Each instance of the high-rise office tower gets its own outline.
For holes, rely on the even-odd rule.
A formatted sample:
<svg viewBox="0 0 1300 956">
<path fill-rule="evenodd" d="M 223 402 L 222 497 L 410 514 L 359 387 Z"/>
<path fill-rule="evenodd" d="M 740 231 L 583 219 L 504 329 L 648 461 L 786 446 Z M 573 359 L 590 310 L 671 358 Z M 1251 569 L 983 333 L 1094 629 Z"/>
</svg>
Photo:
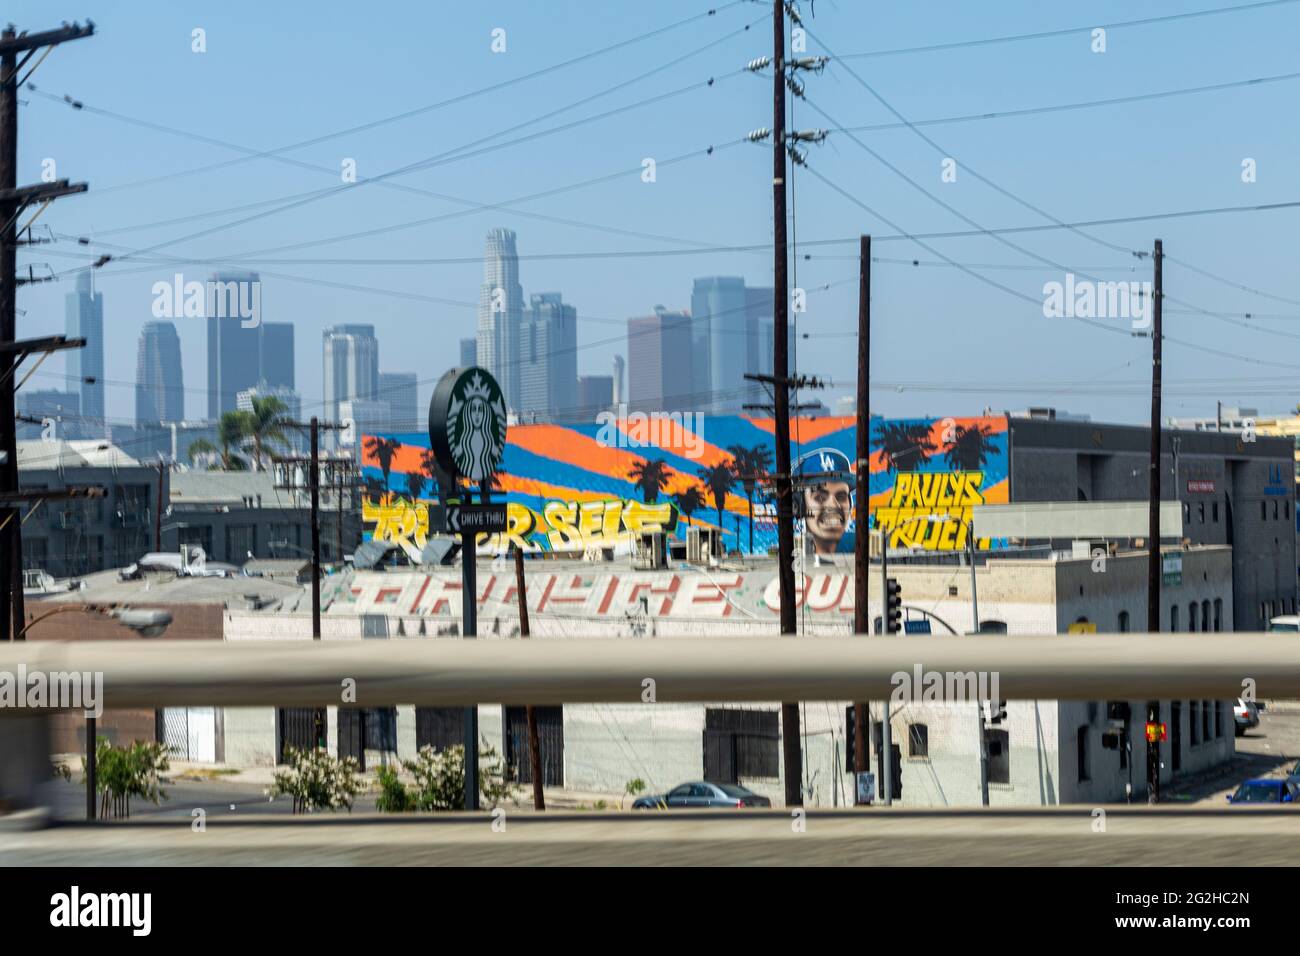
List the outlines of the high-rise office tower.
<svg viewBox="0 0 1300 956">
<path fill-rule="evenodd" d="M 261 326 L 241 316 L 237 307 L 240 299 L 235 299 L 235 307 L 226 306 L 207 316 L 208 419 L 218 419 L 224 412 L 236 410 L 236 397 L 239 391 L 255 386 L 261 374 Z M 210 281 L 220 288 L 231 288 L 247 302 L 253 297 L 245 290 L 248 285 L 260 283 L 259 274 L 251 272 L 214 273 Z"/>
<path fill-rule="evenodd" d="M 427 414 L 422 428 L 419 410 L 417 373 L 412 372 L 380 372 L 379 377 L 378 399 L 389 404 L 390 428 L 395 431 L 406 432 L 427 430 Z"/>
<path fill-rule="evenodd" d="M 345 324 L 326 329 L 323 338 L 323 385 L 325 413 L 332 421 L 342 421 L 344 416 L 341 404 L 352 401 L 376 401 L 379 389 L 378 346 L 373 324 Z"/>
<path fill-rule="evenodd" d="M 518 398 L 515 405 L 519 415 L 526 420 L 564 421 L 574 413 L 577 401 L 576 308 L 564 303 L 560 293 L 533 294 L 520 329 L 518 370 L 519 378 Z"/>
<path fill-rule="evenodd" d="M 260 372 L 259 381 L 272 388 L 283 387 L 291 390 L 295 388 L 294 329 L 292 323 L 262 323 L 260 327 L 261 334 L 260 349 Z"/>
<path fill-rule="evenodd" d="M 626 362 L 622 355 L 615 355 L 613 362 L 613 402 L 616 404 L 625 400 L 626 394 L 625 384 L 626 378 Z"/>
<path fill-rule="evenodd" d="M 774 290 L 770 287 L 762 288 L 746 287 L 747 350 L 746 372 L 771 375 L 773 371 Z M 750 387 L 746 389 L 744 401 L 754 403 L 768 400 L 762 396 L 767 393 L 759 383 L 747 382 Z M 789 370 L 792 375 L 795 371 L 794 354 L 791 350 Z M 794 321 L 789 323 L 789 342 L 794 341 Z"/>
<path fill-rule="evenodd" d="M 105 404 L 104 393 L 104 355 L 103 294 L 94 291 L 93 274 L 90 270 L 77 275 L 75 291 L 66 296 L 66 334 L 70 337 L 84 337 L 87 343 L 82 348 L 69 350 L 67 354 L 67 370 L 70 386 L 78 391 L 80 398 L 80 413 L 82 417 L 82 434 L 95 438 L 104 433 Z"/>
<path fill-rule="evenodd" d="M 738 410 L 746 400 L 746 381 L 743 376 L 748 371 L 749 343 L 747 291 L 742 277 L 708 277 L 694 280 L 691 306 L 692 322 L 693 382 L 697 395 L 696 407 L 717 411 Z"/>
<path fill-rule="evenodd" d="M 477 340 L 473 338 L 460 339 L 460 367 L 464 368 L 474 366 L 478 364 L 477 350 Z"/>
<path fill-rule="evenodd" d="M 579 376 L 578 383 L 577 411 L 569 418 L 576 420 L 590 421 L 598 414 L 609 409 L 614 403 L 614 379 L 610 376 Z"/>
<path fill-rule="evenodd" d="M 633 411 L 694 411 L 700 408 L 694 401 L 692 365 L 687 359 L 691 352 L 693 327 L 690 314 L 684 311 L 671 311 L 656 305 L 654 315 L 628 319 L 628 353 L 631 358 L 628 367 L 628 406 Z"/>
<path fill-rule="evenodd" d="M 519 336 L 524 310 L 523 291 L 520 284 L 515 232 L 497 227 L 489 232 L 486 241 L 483 282 L 481 286 L 477 322 L 476 364 L 488 370 L 496 379 L 504 391 L 508 407 L 517 408 L 519 399 Z"/>
<path fill-rule="evenodd" d="M 136 425 L 184 421 L 184 386 L 180 342 L 175 325 L 169 321 L 151 321 L 145 323 L 139 339 L 137 357 L 135 408 Z"/>
</svg>

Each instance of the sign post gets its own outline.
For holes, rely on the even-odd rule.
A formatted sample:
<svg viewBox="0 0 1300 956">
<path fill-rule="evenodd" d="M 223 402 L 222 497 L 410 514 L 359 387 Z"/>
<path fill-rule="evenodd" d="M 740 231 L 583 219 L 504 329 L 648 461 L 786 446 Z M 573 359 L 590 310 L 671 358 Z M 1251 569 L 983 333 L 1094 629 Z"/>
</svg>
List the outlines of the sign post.
<svg viewBox="0 0 1300 956">
<path fill-rule="evenodd" d="M 502 389 L 489 372 L 477 367 L 449 369 L 436 385 L 429 409 L 429 439 L 437 462 L 450 478 L 451 488 L 444 489 L 447 530 L 461 534 L 463 638 L 475 639 L 477 631 L 476 541 L 479 533 L 505 529 L 505 503 L 490 504 L 490 486 L 506 446 L 507 414 Z M 478 713 L 476 704 L 465 708 L 464 719 L 465 810 L 479 810 Z M 478 486 L 480 504 L 472 505 L 469 486 Z M 460 482 L 466 482 L 465 501 L 460 500 Z"/>
</svg>

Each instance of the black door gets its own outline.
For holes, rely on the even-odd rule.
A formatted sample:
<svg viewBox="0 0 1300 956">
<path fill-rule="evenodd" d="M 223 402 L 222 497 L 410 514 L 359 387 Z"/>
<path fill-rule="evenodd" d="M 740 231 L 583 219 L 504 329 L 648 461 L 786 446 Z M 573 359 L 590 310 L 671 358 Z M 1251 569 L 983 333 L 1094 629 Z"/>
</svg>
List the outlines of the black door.
<svg viewBox="0 0 1300 956">
<path fill-rule="evenodd" d="M 1178 772 L 1181 768 L 1182 736 L 1181 728 L 1182 706 L 1182 701 L 1171 701 L 1170 739 L 1172 766 L 1173 772 Z"/>
<path fill-rule="evenodd" d="M 340 707 L 338 713 L 338 755 L 340 759 L 351 757 L 357 760 L 359 770 L 364 772 L 366 768 L 364 742 L 366 713 L 364 709 Z"/>
<path fill-rule="evenodd" d="M 453 746 L 462 746 L 464 741 L 464 721 L 465 707 L 416 707 L 416 739 L 417 749 L 429 746 L 439 752 Z"/>
<path fill-rule="evenodd" d="M 563 786 L 564 739 L 563 734 L 563 712 L 560 706 L 534 707 L 537 722 L 543 781 L 546 786 Z M 505 707 L 505 755 L 507 775 L 521 784 L 531 784 L 532 780 L 528 741 L 526 707 Z"/>
<path fill-rule="evenodd" d="M 290 747 L 305 751 L 327 746 L 326 711 L 322 708 L 279 708 L 277 712 L 277 764 L 286 763 L 286 749 Z"/>
</svg>

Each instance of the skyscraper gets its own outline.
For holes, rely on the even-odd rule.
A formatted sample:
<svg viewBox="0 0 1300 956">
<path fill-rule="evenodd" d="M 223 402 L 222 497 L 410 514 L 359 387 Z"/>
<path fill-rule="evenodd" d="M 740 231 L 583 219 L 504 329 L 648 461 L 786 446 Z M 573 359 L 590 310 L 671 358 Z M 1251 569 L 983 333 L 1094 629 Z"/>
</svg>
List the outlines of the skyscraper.
<svg viewBox="0 0 1300 956">
<path fill-rule="evenodd" d="M 135 408 L 136 425 L 184 421 L 184 386 L 180 342 L 175 325 L 169 321 L 151 321 L 145 323 L 139 339 L 137 357 Z"/>
<path fill-rule="evenodd" d="M 16 393 L 16 412 L 21 415 L 41 419 L 39 423 L 19 421 L 16 426 L 16 438 L 21 439 L 39 439 L 46 431 L 48 424 L 53 424 L 52 437 L 71 440 L 84 437 L 81 429 L 80 396 L 78 391 L 40 390 L 30 390 L 25 388 Z"/>
<path fill-rule="evenodd" d="M 218 419 L 225 412 L 235 410 L 237 393 L 256 385 L 261 375 L 261 329 L 259 324 L 247 324 L 236 309 L 226 308 L 207 316 L 208 419 Z M 214 273 L 210 281 L 219 284 L 260 282 L 258 273 Z"/>
<path fill-rule="evenodd" d="M 345 324 L 326 329 L 323 338 L 323 385 L 325 413 L 333 421 L 343 421 L 342 403 L 352 401 L 375 401 L 379 391 L 378 346 L 373 324 Z"/>
<path fill-rule="evenodd" d="M 748 371 L 749 343 L 747 291 L 742 277 L 707 277 L 694 280 L 691 305 L 692 325 L 692 375 L 697 407 L 718 411 L 739 409 L 746 399 L 746 382 L 743 376 Z"/>
<path fill-rule="evenodd" d="M 477 351 L 477 340 L 473 338 L 460 339 L 460 367 L 471 367 L 478 364 Z"/>
<path fill-rule="evenodd" d="M 290 323 L 262 323 L 260 327 L 261 336 L 260 345 L 260 370 L 259 381 L 272 388 L 282 387 L 290 389 L 295 389 L 294 326 Z"/>
<path fill-rule="evenodd" d="M 572 420 L 592 420 L 598 414 L 614 405 L 614 379 L 610 376 L 579 376 L 578 387 L 577 409 L 574 414 L 568 417 Z"/>
<path fill-rule="evenodd" d="M 626 380 L 626 362 L 622 355 L 615 355 L 613 362 L 613 402 L 616 404 L 625 400 L 626 394 L 625 384 Z"/>
<path fill-rule="evenodd" d="M 774 290 L 770 287 L 762 288 L 746 287 L 747 350 L 747 372 L 771 375 L 773 371 Z M 751 386 L 746 391 L 744 400 L 748 402 L 766 401 L 766 391 L 757 383 L 746 383 Z M 789 370 L 792 375 L 795 371 L 794 354 L 791 350 Z M 794 321 L 789 323 L 789 342 L 794 341 Z"/>
<path fill-rule="evenodd" d="M 693 370 L 688 358 L 692 349 L 692 323 L 690 314 L 684 311 L 671 311 L 656 305 L 654 315 L 628 320 L 628 352 L 631 358 L 628 368 L 628 406 L 633 411 L 694 411 L 703 407 L 696 404 L 693 393 Z"/>
<path fill-rule="evenodd" d="M 563 303 L 561 293 L 543 293 L 531 295 L 530 305 L 520 329 L 518 370 L 519 380 L 518 399 L 514 405 L 521 417 L 552 421 L 563 420 L 574 412 L 577 400 L 576 309 Z"/>
<path fill-rule="evenodd" d="M 380 372 L 379 377 L 378 399 L 389 405 L 390 427 L 393 431 L 418 431 L 427 430 L 427 417 L 422 430 L 418 396 L 418 378 L 415 372 Z"/>
<path fill-rule="evenodd" d="M 105 413 L 104 384 L 103 294 L 94 291 L 92 271 L 78 273 L 75 290 L 66 297 L 66 332 L 68 336 L 85 338 L 86 344 L 83 348 L 70 350 L 67 354 L 67 370 L 70 385 L 79 391 L 83 434 L 94 438 L 103 434 Z"/>
<path fill-rule="evenodd" d="M 490 372 L 502 387 L 508 406 L 517 409 L 520 392 L 519 363 L 519 338 L 524 309 L 523 292 L 520 284 L 515 232 L 497 227 L 487 234 L 484 263 L 484 279 L 481 287 L 477 321 L 477 364 Z"/>
</svg>

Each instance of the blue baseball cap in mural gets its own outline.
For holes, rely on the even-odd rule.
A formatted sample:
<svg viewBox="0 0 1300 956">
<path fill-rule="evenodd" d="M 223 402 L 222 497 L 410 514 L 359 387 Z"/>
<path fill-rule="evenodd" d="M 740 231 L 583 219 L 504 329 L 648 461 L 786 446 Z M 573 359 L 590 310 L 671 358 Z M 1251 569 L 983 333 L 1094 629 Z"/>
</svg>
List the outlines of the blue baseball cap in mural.
<svg viewBox="0 0 1300 956">
<path fill-rule="evenodd" d="M 794 473 L 797 480 L 806 476 L 808 480 L 826 479 L 843 476 L 844 480 L 850 480 L 853 475 L 851 463 L 847 455 L 834 448 L 820 448 L 803 454 L 795 464 Z"/>
</svg>

